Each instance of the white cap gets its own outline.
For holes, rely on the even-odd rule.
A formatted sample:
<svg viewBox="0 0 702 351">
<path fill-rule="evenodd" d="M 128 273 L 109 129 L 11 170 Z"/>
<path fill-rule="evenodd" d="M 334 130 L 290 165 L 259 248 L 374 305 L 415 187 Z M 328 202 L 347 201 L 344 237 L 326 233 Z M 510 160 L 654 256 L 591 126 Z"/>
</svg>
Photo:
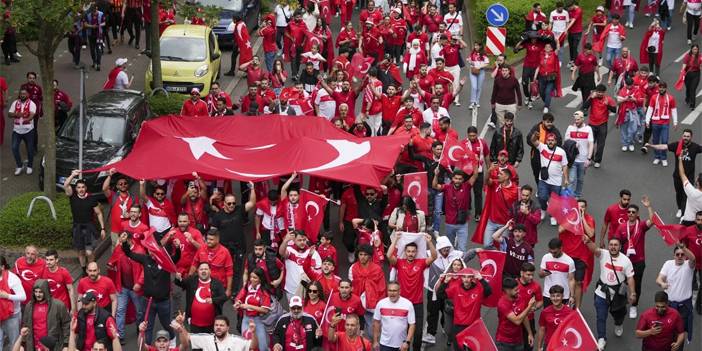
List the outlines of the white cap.
<svg viewBox="0 0 702 351">
<path fill-rule="evenodd" d="M 598 11 L 605 12 L 605 8 L 602 6 L 598 6 L 596 9 L 596 11 Z"/>
<path fill-rule="evenodd" d="M 126 58 L 117 58 L 115 62 L 115 65 L 118 66 L 122 66 L 128 62 L 128 59 Z"/>
<path fill-rule="evenodd" d="M 297 296 L 293 296 L 290 300 L 289 307 L 301 307 L 303 306 L 301 297 Z"/>
<path fill-rule="evenodd" d="M 190 93 L 192 94 L 195 93 L 200 94 L 200 90 L 197 88 L 192 88 Z"/>
</svg>

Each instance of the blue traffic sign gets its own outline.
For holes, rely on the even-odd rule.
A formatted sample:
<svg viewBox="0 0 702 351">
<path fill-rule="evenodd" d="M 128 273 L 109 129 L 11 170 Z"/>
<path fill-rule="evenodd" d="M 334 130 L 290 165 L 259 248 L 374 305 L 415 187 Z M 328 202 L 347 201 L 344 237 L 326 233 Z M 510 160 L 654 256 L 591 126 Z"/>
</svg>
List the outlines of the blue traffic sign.
<svg viewBox="0 0 702 351">
<path fill-rule="evenodd" d="M 503 5 L 499 3 L 496 3 L 489 6 L 486 11 L 486 18 L 488 23 L 492 26 L 500 27 L 504 26 L 507 22 L 509 18 L 509 10 Z"/>
</svg>

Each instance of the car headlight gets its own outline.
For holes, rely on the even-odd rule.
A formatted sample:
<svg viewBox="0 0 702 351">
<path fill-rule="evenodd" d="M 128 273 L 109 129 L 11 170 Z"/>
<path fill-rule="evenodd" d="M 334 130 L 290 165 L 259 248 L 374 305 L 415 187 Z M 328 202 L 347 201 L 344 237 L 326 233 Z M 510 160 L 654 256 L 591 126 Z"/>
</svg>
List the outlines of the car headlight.
<svg viewBox="0 0 702 351">
<path fill-rule="evenodd" d="M 203 65 L 196 69 L 194 74 L 196 78 L 197 77 L 202 77 L 208 73 L 209 69 L 209 65 Z"/>
<path fill-rule="evenodd" d="M 108 163 L 107 162 L 105 166 L 115 163 L 122 160 L 123 157 L 121 156 L 114 156 Z M 98 174 L 98 178 L 106 177 L 108 175 L 108 171 L 102 171 Z"/>
</svg>

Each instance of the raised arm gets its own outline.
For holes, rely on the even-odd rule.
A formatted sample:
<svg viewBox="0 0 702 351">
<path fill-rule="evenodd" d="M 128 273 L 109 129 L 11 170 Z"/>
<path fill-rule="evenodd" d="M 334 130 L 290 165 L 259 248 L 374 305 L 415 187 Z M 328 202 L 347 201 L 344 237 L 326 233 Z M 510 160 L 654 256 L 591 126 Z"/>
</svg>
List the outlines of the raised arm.
<svg viewBox="0 0 702 351">
<path fill-rule="evenodd" d="M 430 257 L 426 259 L 426 265 L 429 266 L 436 260 L 438 256 L 436 248 L 431 235 L 427 233 L 425 233 L 425 237 L 427 244 L 427 246 L 430 252 Z"/>
<path fill-rule="evenodd" d="M 74 178 L 78 177 L 80 175 L 80 171 L 78 170 L 73 170 L 68 178 L 65 180 L 63 185 L 65 194 L 69 197 L 73 195 L 73 189 L 71 186 L 71 184 Z"/>
<path fill-rule="evenodd" d="M 297 172 L 293 172 L 286 182 L 282 185 L 281 190 L 280 198 L 283 199 L 287 198 L 288 189 L 297 176 Z"/>
<path fill-rule="evenodd" d="M 250 192 L 249 196 L 249 200 L 245 203 L 244 208 L 246 212 L 250 211 L 255 208 L 256 202 L 257 201 L 255 187 L 253 182 L 249 181 L 247 184 L 249 187 Z"/>
<path fill-rule="evenodd" d="M 401 234 L 401 232 L 397 231 L 391 237 L 391 243 L 387 251 L 387 252 L 386 256 L 390 265 L 393 266 L 397 263 L 397 241 L 398 241 Z"/>
</svg>

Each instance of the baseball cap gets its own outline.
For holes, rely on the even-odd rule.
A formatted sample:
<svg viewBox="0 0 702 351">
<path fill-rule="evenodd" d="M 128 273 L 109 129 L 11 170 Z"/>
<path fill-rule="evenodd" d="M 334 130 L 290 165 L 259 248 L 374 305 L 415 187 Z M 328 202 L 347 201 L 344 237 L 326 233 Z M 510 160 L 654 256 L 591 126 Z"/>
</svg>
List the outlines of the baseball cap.
<svg viewBox="0 0 702 351">
<path fill-rule="evenodd" d="M 605 12 L 605 8 L 602 6 L 598 6 L 596 9 L 596 11 Z"/>
<path fill-rule="evenodd" d="M 198 95 L 200 94 L 200 90 L 197 88 L 192 88 L 191 90 L 191 94 L 198 94 Z"/>
<path fill-rule="evenodd" d="M 290 303 L 289 304 L 290 308 L 295 307 L 303 307 L 302 300 L 299 296 L 294 296 L 290 299 Z"/>
<path fill-rule="evenodd" d="M 121 66 L 127 63 L 128 61 L 128 59 L 126 58 L 117 58 L 115 62 L 116 67 L 117 66 Z"/>
<path fill-rule="evenodd" d="M 90 291 L 87 291 L 81 298 L 81 302 L 84 304 L 86 304 L 90 302 L 98 300 L 94 292 Z"/>
<path fill-rule="evenodd" d="M 170 340 L 170 334 L 165 330 L 159 330 L 156 334 L 156 336 L 154 340 L 159 340 L 157 339 L 163 338 L 167 340 L 167 341 Z"/>
<path fill-rule="evenodd" d="M 584 114 L 583 112 L 578 110 L 573 113 L 573 117 L 580 116 L 578 117 L 583 117 L 584 119 Z"/>
</svg>

